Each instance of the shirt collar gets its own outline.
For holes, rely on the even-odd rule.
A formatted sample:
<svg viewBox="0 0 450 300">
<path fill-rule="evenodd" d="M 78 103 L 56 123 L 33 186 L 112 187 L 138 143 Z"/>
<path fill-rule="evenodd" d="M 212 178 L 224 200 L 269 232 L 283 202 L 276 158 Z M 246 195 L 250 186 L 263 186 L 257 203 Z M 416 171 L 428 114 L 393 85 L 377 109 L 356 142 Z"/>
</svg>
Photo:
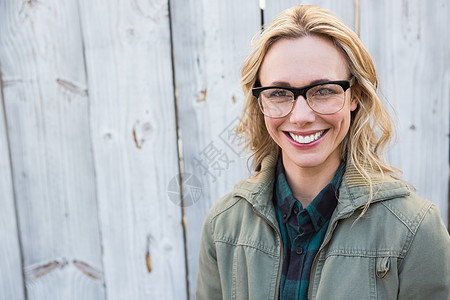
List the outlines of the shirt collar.
<svg viewBox="0 0 450 300">
<path fill-rule="evenodd" d="M 289 221 L 293 225 L 300 226 L 301 229 L 318 231 L 330 218 L 337 204 L 338 192 L 345 170 L 345 162 L 341 162 L 331 182 L 325 187 L 319 193 L 308 206 L 304 209 L 299 201 L 294 197 L 286 179 L 284 166 L 280 155 L 276 168 L 276 180 L 274 192 L 274 202 L 275 209 L 281 211 L 282 221 L 284 224 Z M 293 214 L 298 216 L 296 218 L 292 218 Z M 298 214 L 294 213 L 299 210 Z"/>
</svg>

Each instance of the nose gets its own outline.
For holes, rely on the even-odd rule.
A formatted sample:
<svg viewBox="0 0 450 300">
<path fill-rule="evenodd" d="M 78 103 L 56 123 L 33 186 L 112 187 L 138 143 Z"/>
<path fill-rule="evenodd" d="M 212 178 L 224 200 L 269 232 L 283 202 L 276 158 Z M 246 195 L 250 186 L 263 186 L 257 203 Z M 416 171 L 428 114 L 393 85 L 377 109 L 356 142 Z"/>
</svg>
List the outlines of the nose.
<svg viewBox="0 0 450 300">
<path fill-rule="evenodd" d="M 315 121 L 316 115 L 314 111 L 310 108 L 307 102 L 303 97 L 304 96 L 299 96 L 296 101 L 295 100 L 294 106 L 289 116 L 290 118 L 290 122 L 302 126 L 308 123 Z"/>
</svg>

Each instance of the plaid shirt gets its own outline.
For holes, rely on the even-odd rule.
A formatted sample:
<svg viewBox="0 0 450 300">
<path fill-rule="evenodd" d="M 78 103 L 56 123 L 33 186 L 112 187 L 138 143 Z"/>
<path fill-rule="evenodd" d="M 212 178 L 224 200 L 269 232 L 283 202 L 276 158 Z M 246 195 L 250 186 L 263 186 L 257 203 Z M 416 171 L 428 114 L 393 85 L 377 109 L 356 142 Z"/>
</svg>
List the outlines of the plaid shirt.
<svg viewBox="0 0 450 300">
<path fill-rule="evenodd" d="M 309 279 L 312 263 L 319 248 L 322 243 L 332 214 L 337 204 L 338 191 L 345 169 L 345 162 L 341 163 L 332 180 L 313 200 L 306 208 L 303 208 L 300 202 L 295 199 L 287 183 L 283 163 L 280 156 L 277 166 L 276 173 L 276 183 L 274 191 L 274 204 L 278 223 L 279 223 L 284 248 L 281 283 L 280 284 L 280 299 L 307 299 Z"/>
</svg>

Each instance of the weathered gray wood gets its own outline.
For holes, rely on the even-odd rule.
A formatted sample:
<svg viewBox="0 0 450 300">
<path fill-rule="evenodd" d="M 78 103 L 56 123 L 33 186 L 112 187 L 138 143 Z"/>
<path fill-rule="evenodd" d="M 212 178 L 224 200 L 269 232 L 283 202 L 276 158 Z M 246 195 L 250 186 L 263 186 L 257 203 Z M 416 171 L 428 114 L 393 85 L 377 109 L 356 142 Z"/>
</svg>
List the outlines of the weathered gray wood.
<svg viewBox="0 0 450 300">
<path fill-rule="evenodd" d="M 246 1 L 170 0 L 175 75 L 172 71 L 168 0 L 136 1 L 18 1 L 0 1 L 0 62 L 5 110 L 0 105 L 0 239 L 0 299 L 25 299 L 20 246 L 22 241 L 26 291 L 29 299 L 187 299 L 186 275 L 189 280 L 192 300 L 195 288 L 200 230 L 207 210 L 222 195 L 230 191 L 237 181 L 248 176 L 245 153 L 236 147 L 232 129 L 240 116 L 243 98 L 239 83 L 240 67 L 250 48 L 251 37 L 258 32 L 261 22 L 258 0 Z M 390 161 L 405 171 L 405 178 L 418 188 L 418 193 L 439 205 L 444 220 L 448 217 L 448 177 L 450 81 L 449 4 L 445 1 L 359 1 L 347 0 L 283 1 L 267 0 L 264 17 L 266 25 L 283 9 L 299 3 L 316 4 L 332 10 L 354 29 L 359 12 L 362 39 L 373 55 L 380 77 L 382 93 L 396 109 L 399 130 L 398 143 L 389 154 Z M 178 178 L 178 164 L 173 74 L 176 81 L 184 171 L 193 175 L 185 174 L 184 194 L 189 274 L 185 273 L 184 247 Z M 10 135 L 11 163 L 6 135 L 6 129 Z M 355 10 L 355 2 L 361 2 L 361 10 Z M 16 220 L 14 200 L 18 211 Z"/>
<path fill-rule="evenodd" d="M 390 153 L 389 157 L 392 163 L 404 171 L 404 178 L 416 187 L 418 194 L 427 198 L 439 206 L 444 220 L 448 223 L 448 178 L 450 81 L 450 43 L 448 39 L 450 35 L 450 6 L 448 0 L 430 1 L 411 0 L 407 1 L 361 1 L 361 37 L 373 56 L 380 78 L 380 89 L 385 98 L 391 103 L 396 113 L 396 120 L 398 132 L 398 142 Z"/>
<path fill-rule="evenodd" d="M 90 127 L 94 153 L 97 178 L 97 192 L 101 226 L 106 292 L 108 299 L 186 299 L 186 280 L 181 208 L 168 199 L 168 187 L 170 180 L 178 174 L 177 140 L 172 73 L 168 1 L 98 1 L 80 0 L 89 88 Z"/>
<path fill-rule="evenodd" d="M 2 17 L 0 29 L 0 59 L 2 63 L 3 89 L 11 148 L 13 175 L 23 253 L 24 267 L 28 299 L 104 299 L 100 243 L 95 194 L 95 183 L 90 140 L 86 84 L 76 1 L 2 1 Z"/>
<path fill-rule="evenodd" d="M 278 1 L 276 0 L 265 0 L 264 17 L 264 22 L 266 26 L 279 14 L 285 9 L 297 5 L 301 4 L 306 5 L 317 5 L 325 9 L 331 10 L 334 13 L 344 21 L 346 25 L 353 29 L 355 28 L 355 6 L 353 0 L 313 0 L 309 1 L 287 0 Z"/>
<path fill-rule="evenodd" d="M 0 81 L 0 195 L 0 242 L 0 299 L 15 299 L 20 300 L 25 299 L 25 295 L 24 290 L 25 286 L 21 270 L 22 270 L 21 253 L 14 202 L 10 163 L 10 156 L 5 125 L 5 116 L 3 108 L 3 99 L 1 90 L 2 86 Z M 3 27 L 2 20 L 5 20 L 0 17 L 0 28 Z M 0 79 L 1 81 L 1 62 L 0 60 Z M 0 15 L 3 10 L 0 3 Z"/>
<path fill-rule="evenodd" d="M 258 1 L 238 1 L 180 0 L 171 2 L 174 58 L 180 126 L 182 136 L 185 171 L 196 176 L 202 194 L 194 199 L 195 203 L 186 207 L 187 241 L 190 288 L 192 295 L 195 290 L 200 233 L 205 214 L 213 203 L 226 193 L 230 192 L 235 184 L 249 175 L 247 168 L 247 159 L 233 133 L 233 129 L 240 117 L 244 101 L 239 82 L 241 66 L 250 49 L 251 38 L 259 31 L 261 22 Z"/>
</svg>

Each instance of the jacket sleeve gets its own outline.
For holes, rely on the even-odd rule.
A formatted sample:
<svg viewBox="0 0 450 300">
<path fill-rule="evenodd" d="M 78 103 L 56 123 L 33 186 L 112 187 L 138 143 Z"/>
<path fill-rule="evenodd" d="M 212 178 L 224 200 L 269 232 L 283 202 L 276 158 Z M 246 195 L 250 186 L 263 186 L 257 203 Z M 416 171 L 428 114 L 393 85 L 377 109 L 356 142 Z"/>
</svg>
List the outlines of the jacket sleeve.
<svg viewBox="0 0 450 300">
<path fill-rule="evenodd" d="M 426 214 L 421 224 L 417 230 L 416 234 L 405 257 L 399 267 L 399 288 L 398 299 L 418 299 L 437 300 L 450 299 L 450 239 L 449 234 L 439 215 L 439 209 L 433 204 Z"/>
<path fill-rule="evenodd" d="M 222 295 L 220 277 L 217 261 L 216 250 L 211 224 L 208 217 L 203 226 L 200 245 L 199 256 L 199 262 L 197 278 L 196 293 L 196 300 L 205 300 L 222 299 Z"/>
</svg>

